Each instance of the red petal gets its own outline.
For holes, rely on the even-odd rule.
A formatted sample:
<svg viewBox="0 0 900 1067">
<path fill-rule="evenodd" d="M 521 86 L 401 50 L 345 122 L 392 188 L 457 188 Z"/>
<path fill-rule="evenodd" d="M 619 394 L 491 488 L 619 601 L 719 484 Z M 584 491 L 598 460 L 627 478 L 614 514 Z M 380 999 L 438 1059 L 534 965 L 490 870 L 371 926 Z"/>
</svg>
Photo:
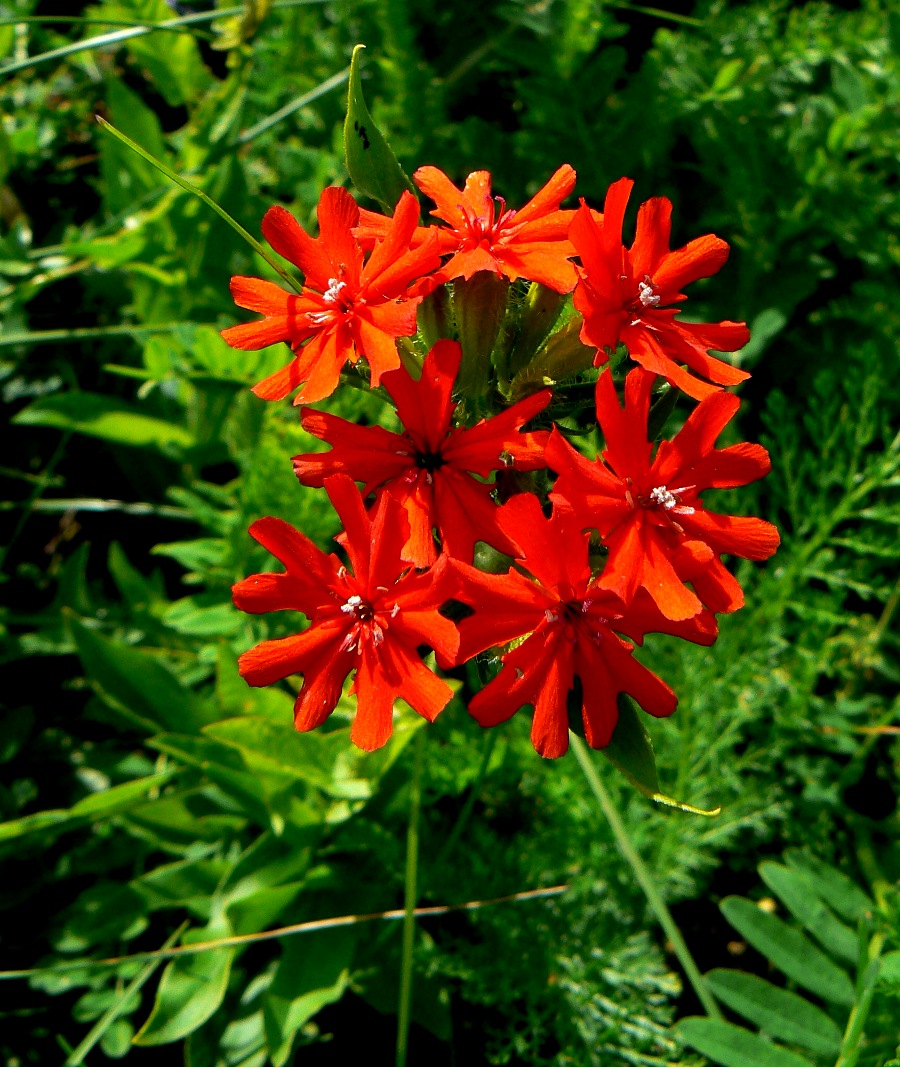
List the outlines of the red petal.
<svg viewBox="0 0 900 1067">
<path fill-rule="evenodd" d="M 366 496 L 378 486 L 391 479 L 398 477 L 414 463 L 408 452 L 410 444 L 408 440 L 379 426 L 362 426 L 331 414 L 305 406 L 301 412 L 301 425 L 305 431 L 332 445 L 332 451 L 325 453 L 309 453 L 292 457 L 294 471 L 302 485 L 321 487 L 325 477 L 338 473 L 347 474 L 356 481 L 365 482 L 362 495 Z"/>
<path fill-rule="evenodd" d="M 574 188 L 576 180 L 576 172 L 569 164 L 562 164 L 545 185 L 520 209 L 516 213 L 514 221 L 516 225 L 526 222 L 530 222 L 558 209 L 563 199 L 570 195 Z"/>
<path fill-rule="evenodd" d="M 727 553 L 758 561 L 769 558 L 776 550 L 780 543 L 780 537 L 777 530 L 770 522 L 757 518 L 719 515 L 703 510 L 698 510 L 692 515 L 680 517 L 681 523 L 689 537 L 701 540 L 708 544 L 717 555 Z"/>
<path fill-rule="evenodd" d="M 656 273 L 662 260 L 670 254 L 669 245 L 671 230 L 672 203 L 667 197 L 656 197 L 642 203 L 638 211 L 635 238 L 630 250 L 633 278 L 641 280 L 648 275 L 658 288 Z"/>
<path fill-rule="evenodd" d="M 327 288 L 331 265 L 320 241 L 316 241 L 303 230 L 294 216 L 282 206 L 274 206 L 267 211 L 262 223 L 262 231 L 265 238 L 277 253 L 300 268 L 306 277 L 306 284 L 314 288 L 323 290 Z"/>
<path fill-rule="evenodd" d="M 706 235 L 690 241 L 686 246 L 667 255 L 653 273 L 653 281 L 655 286 L 661 293 L 670 294 L 678 293 L 687 285 L 700 278 L 710 276 L 719 271 L 728 258 L 729 248 L 727 243 L 714 235 Z M 663 298 L 664 303 L 671 302 L 671 295 Z"/>
</svg>

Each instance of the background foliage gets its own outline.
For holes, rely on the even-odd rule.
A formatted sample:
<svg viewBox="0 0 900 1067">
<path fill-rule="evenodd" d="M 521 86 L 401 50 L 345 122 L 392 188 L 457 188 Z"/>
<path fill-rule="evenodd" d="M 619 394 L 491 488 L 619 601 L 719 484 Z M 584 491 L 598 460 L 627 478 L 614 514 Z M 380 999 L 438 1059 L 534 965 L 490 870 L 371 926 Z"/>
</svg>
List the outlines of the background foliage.
<svg viewBox="0 0 900 1067">
<path fill-rule="evenodd" d="M 433 163 L 457 178 L 486 167 L 510 205 L 525 201 L 563 160 L 579 170 L 579 193 L 598 206 L 611 180 L 635 177 L 641 199 L 662 194 L 675 200 L 676 244 L 712 230 L 733 243 L 732 261 L 694 297 L 696 317 L 747 319 L 754 339 L 738 357 L 755 375 L 743 392 L 741 436 L 766 443 L 776 467 L 767 481 L 740 494 L 743 508 L 778 522 L 785 545 L 767 568 L 742 567 L 748 608 L 721 620 L 721 638 L 711 651 L 659 637 L 644 654 L 682 697 L 674 718 L 651 724 L 665 792 L 724 812 L 710 822 L 653 807 L 611 773 L 604 776 L 703 970 L 712 969 L 728 1017 L 804 1050 L 805 1062 L 834 1063 L 835 1041 L 812 1047 L 742 1012 L 721 993 L 736 966 L 786 990 L 810 988 L 772 957 L 738 894 L 817 934 L 852 991 L 811 996 L 840 1036 L 860 996 L 871 1001 L 858 1063 L 885 1064 L 897 1046 L 896 826 L 900 468 L 897 299 L 900 264 L 900 20 L 887 3 L 702 2 L 655 14 L 624 2 L 359 0 L 262 4 L 194 22 L 161 0 L 87 4 L 73 23 L 74 5 L 0 1 L 0 397 L 4 408 L 2 653 L 7 707 L 0 722 L 0 943 L 4 968 L 60 964 L 400 905 L 414 715 L 385 751 L 367 756 L 348 747 L 349 706 L 316 735 L 293 734 L 288 690 L 249 690 L 236 673 L 236 655 L 261 638 L 291 631 L 291 619 L 247 619 L 230 606 L 231 583 L 269 564 L 245 530 L 258 515 L 281 515 L 325 545 L 337 526 L 317 491 L 298 486 L 286 458 L 312 447 L 289 405 L 264 405 L 245 389 L 282 357 L 228 350 L 217 330 L 236 321 L 227 278 L 266 269 L 213 212 L 99 129 L 96 112 L 203 189 L 253 233 L 269 204 L 284 203 L 309 227 L 322 186 L 347 182 L 341 148 L 345 71 L 353 45 L 366 42 L 366 97 L 406 169 Z M 567 883 L 565 895 L 424 920 L 418 940 L 412 1062 L 559 1065 L 727 1062 L 692 1016 L 698 1011 L 572 759 L 544 765 L 531 750 L 525 715 L 485 736 L 456 702 L 427 733 L 421 861 L 422 903 L 456 903 Z M 4 986 L 0 1054 L 7 1064 L 103 1062 L 104 1056 L 170 1064 L 174 1048 L 190 1067 L 334 1062 L 341 1053 L 392 1062 L 400 932 L 396 923 L 371 923 L 150 963 L 49 972 Z M 788 849 L 788 872 L 822 861 L 797 910 L 771 862 Z M 386 419 L 377 399 L 356 391 L 329 404 L 347 418 Z M 851 956 L 857 937 L 887 954 L 878 983 Z M 796 1064 L 757 1036 L 740 1063 Z M 820 889 L 837 870 L 851 902 Z M 125 38 L 134 25 L 166 20 L 174 26 Z M 818 884 L 828 923 L 807 915 Z M 121 39 L 74 50 L 73 43 L 116 32 Z"/>
</svg>

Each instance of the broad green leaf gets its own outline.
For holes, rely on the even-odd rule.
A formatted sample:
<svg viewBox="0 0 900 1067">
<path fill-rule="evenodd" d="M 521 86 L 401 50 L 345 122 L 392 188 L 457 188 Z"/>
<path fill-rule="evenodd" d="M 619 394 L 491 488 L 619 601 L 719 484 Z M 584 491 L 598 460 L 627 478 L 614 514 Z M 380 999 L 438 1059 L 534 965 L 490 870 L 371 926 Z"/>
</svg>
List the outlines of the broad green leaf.
<svg viewBox="0 0 900 1067">
<path fill-rule="evenodd" d="M 900 949 L 887 953 L 881 957 L 878 981 L 886 986 L 890 987 L 892 991 L 900 991 Z"/>
<path fill-rule="evenodd" d="M 709 816 L 716 816 L 721 809 L 704 810 L 665 795 L 660 790 L 652 742 L 633 701 L 623 693 L 618 700 L 619 717 L 610 742 L 601 752 L 642 794 L 665 806 L 677 808 L 688 813 Z"/>
<path fill-rule="evenodd" d="M 61 830 L 70 829 L 99 817 L 125 811 L 144 802 L 147 792 L 162 785 L 177 772 L 174 768 L 161 773 L 119 785 L 97 793 L 91 794 L 75 804 L 71 809 L 52 809 L 0 824 L 0 842 L 48 829 Z"/>
<path fill-rule="evenodd" d="M 150 739 L 149 744 L 179 761 L 200 770 L 226 793 L 240 803 L 245 813 L 252 816 L 264 826 L 268 826 L 273 813 L 269 802 L 274 792 L 291 787 L 291 778 L 277 773 L 274 768 L 267 774 L 253 773 L 237 749 L 211 739 L 173 734 L 163 734 Z"/>
<path fill-rule="evenodd" d="M 217 858 L 187 859 L 186 860 L 162 865 L 132 881 L 131 886 L 144 897 L 152 909 L 184 907 L 199 917 L 209 919 L 212 911 L 213 899 L 219 882 L 227 872 L 229 864 L 226 860 Z"/>
<path fill-rule="evenodd" d="M 272 1063 L 276 1067 L 281 1067 L 288 1062 L 295 1033 L 324 1006 L 339 1000 L 347 986 L 357 935 L 352 927 L 312 932 L 294 937 L 284 942 L 281 959 L 273 982 L 265 996 L 264 1013 L 266 1036 Z"/>
<path fill-rule="evenodd" d="M 113 641 L 84 625 L 73 617 L 69 623 L 86 675 L 104 699 L 114 708 L 122 711 L 133 722 L 152 733 L 161 727 L 184 729 L 198 728 L 215 719 L 215 708 L 184 687 L 160 659 L 145 651 Z"/>
<path fill-rule="evenodd" d="M 361 87 L 360 68 L 362 45 L 357 45 L 354 49 L 351 64 L 347 113 L 344 128 L 344 144 L 347 169 L 354 184 L 361 193 L 379 202 L 386 213 L 392 213 L 402 193 L 407 190 L 415 195 L 416 191 L 369 112 Z"/>
<path fill-rule="evenodd" d="M 248 934 L 265 930 L 271 926 L 286 908 L 290 906 L 305 887 L 305 882 L 301 880 L 292 883 L 264 889 L 241 898 L 228 907 L 227 914 L 230 922 L 236 934 Z"/>
<path fill-rule="evenodd" d="M 856 964 L 859 956 L 859 944 L 856 932 L 840 922 L 818 896 L 816 883 L 807 875 L 800 871 L 772 862 L 763 862 L 758 869 L 765 883 L 785 905 L 794 917 L 815 936 L 822 946 L 851 964 Z"/>
<path fill-rule="evenodd" d="M 144 414 L 136 407 L 120 400 L 86 392 L 73 391 L 42 398 L 20 411 L 12 421 L 18 425 L 44 426 L 81 433 L 119 444 L 141 447 L 150 446 L 165 450 L 173 446 L 186 449 L 194 442 L 191 436 L 182 426 Z"/>
<path fill-rule="evenodd" d="M 789 926 L 780 919 L 762 910 L 749 900 L 739 897 L 729 897 L 721 902 L 720 908 L 727 919 L 749 943 L 784 973 L 805 988 L 831 1002 L 847 1005 L 854 1003 L 853 986 L 847 974 L 812 944 L 804 934 Z"/>
<path fill-rule="evenodd" d="M 130 940 L 146 928 L 146 905 L 139 893 L 129 885 L 103 881 L 87 888 L 66 909 L 61 919 L 61 925 L 52 937 L 57 952 L 84 953 L 96 945 L 117 940 Z"/>
<path fill-rule="evenodd" d="M 810 1061 L 803 1057 L 773 1044 L 763 1038 L 735 1025 L 718 1020 L 699 1017 L 689 1017 L 679 1021 L 675 1029 L 680 1037 L 689 1045 L 722 1067 L 813 1067 Z"/>
<path fill-rule="evenodd" d="M 129 39 L 125 46 L 142 70 L 147 72 L 170 107 L 177 107 L 185 103 L 194 104 L 214 81 L 201 59 L 196 42 L 190 34 L 182 33 L 177 34 L 157 33 Z M 134 18 L 136 7 L 140 17 L 149 23 L 162 22 L 171 17 L 171 8 L 162 0 L 132 0 L 127 8 L 122 5 L 115 5 L 129 17 Z"/>
<path fill-rule="evenodd" d="M 105 1055 L 112 1059 L 124 1058 L 131 1049 L 133 1036 L 135 1032 L 133 1026 L 129 1020 L 124 1018 L 117 1018 L 110 1024 L 100 1041 L 100 1046 Z"/>
<path fill-rule="evenodd" d="M 773 1037 L 797 1044 L 813 1052 L 828 1056 L 836 1056 L 841 1044 L 841 1031 L 835 1022 L 819 1008 L 795 993 L 777 987 L 757 976 L 727 969 L 716 969 L 705 975 L 705 981 L 717 999 Z"/>
<path fill-rule="evenodd" d="M 225 994 L 235 948 L 226 948 L 206 951 L 173 959 L 162 974 L 152 1013 L 133 1040 L 135 1045 L 149 1046 L 170 1043 L 181 1039 L 203 1024 L 219 1007 Z M 184 936 L 183 943 L 188 944 L 229 936 L 232 931 L 220 923 L 193 930 Z"/>
<path fill-rule="evenodd" d="M 794 848 L 786 850 L 784 857 L 790 866 L 809 875 L 816 887 L 816 892 L 842 917 L 854 923 L 873 911 L 874 905 L 869 896 L 848 876 L 803 850 Z"/>
<path fill-rule="evenodd" d="M 207 605 L 202 604 L 197 597 L 185 597 L 171 604 L 166 610 L 163 616 L 164 623 L 180 634 L 203 637 L 233 635 L 243 627 L 245 618 L 230 601 Z"/>
</svg>

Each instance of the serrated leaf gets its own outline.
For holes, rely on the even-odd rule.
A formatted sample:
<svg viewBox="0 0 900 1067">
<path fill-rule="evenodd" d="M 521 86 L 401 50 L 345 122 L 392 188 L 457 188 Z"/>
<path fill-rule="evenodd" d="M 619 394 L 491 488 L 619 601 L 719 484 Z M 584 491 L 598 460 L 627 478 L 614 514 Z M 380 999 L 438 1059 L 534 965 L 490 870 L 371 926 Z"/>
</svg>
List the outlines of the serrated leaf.
<svg viewBox="0 0 900 1067">
<path fill-rule="evenodd" d="M 79 390 L 41 398 L 22 410 L 11 421 L 18 425 L 44 426 L 80 433 L 119 444 L 140 447 L 151 446 L 164 450 L 172 447 L 187 448 L 193 444 L 193 438 L 184 427 L 145 414 L 137 407 L 116 399 Z"/>
<path fill-rule="evenodd" d="M 763 911 L 749 900 L 739 897 L 729 897 L 721 902 L 720 908 L 727 919 L 750 944 L 784 973 L 805 988 L 831 1002 L 850 1006 L 854 1001 L 853 985 L 845 972 L 813 945 L 805 935 L 775 916 Z"/>
<path fill-rule="evenodd" d="M 757 976 L 727 969 L 715 969 L 703 977 L 717 999 L 771 1036 L 800 1045 L 812 1052 L 832 1057 L 839 1051 L 841 1040 L 841 1031 L 833 1020 L 820 1009 L 797 994 L 777 987 Z"/>
<path fill-rule="evenodd" d="M 874 909 L 874 904 L 867 894 L 852 880 L 846 875 L 803 850 L 794 848 L 786 850 L 784 857 L 790 866 L 810 875 L 816 887 L 817 893 L 842 917 L 855 923 Z"/>
<path fill-rule="evenodd" d="M 717 1064 L 727 1067 L 813 1067 L 812 1063 L 804 1057 L 775 1045 L 761 1037 L 735 1025 L 718 1020 L 699 1017 L 689 1017 L 679 1021 L 675 1030 L 685 1042 Z"/>
<path fill-rule="evenodd" d="M 839 921 L 819 897 L 816 882 L 803 872 L 772 862 L 764 862 L 759 867 L 759 872 L 765 883 L 785 905 L 791 913 L 824 947 L 849 963 L 856 964 L 859 956 L 859 944 L 856 932 Z"/>
<path fill-rule="evenodd" d="M 232 960 L 235 952 L 234 947 L 206 951 L 173 959 L 162 974 L 152 1013 L 133 1040 L 134 1045 L 151 1046 L 170 1043 L 185 1037 L 211 1017 L 221 1004 L 225 994 Z M 184 945 L 227 936 L 232 932 L 219 923 L 190 931 L 183 939 Z"/>
<path fill-rule="evenodd" d="M 362 90 L 360 75 L 360 59 L 364 45 L 356 45 L 351 62 L 347 113 L 344 128 L 344 144 L 347 169 L 354 184 L 361 193 L 378 201 L 386 213 L 391 215 L 403 191 L 409 191 L 415 195 L 416 191 L 369 112 Z"/>
</svg>

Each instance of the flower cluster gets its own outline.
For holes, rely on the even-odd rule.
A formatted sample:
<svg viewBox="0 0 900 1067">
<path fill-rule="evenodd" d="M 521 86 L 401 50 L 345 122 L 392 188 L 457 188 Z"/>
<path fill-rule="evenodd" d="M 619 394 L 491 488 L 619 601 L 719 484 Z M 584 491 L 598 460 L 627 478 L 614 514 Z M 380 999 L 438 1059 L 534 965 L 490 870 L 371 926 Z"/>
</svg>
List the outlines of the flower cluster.
<svg viewBox="0 0 900 1067">
<path fill-rule="evenodd" d="M 708 510 L 704 491 L 740 487 L 766 475 L 771 464 L 758 444 L 715 445 L 741 403 L 725 389 L 748 375 L 709 353 L 737 351 L 750 337 L 743 322 L 685 323 L 679 317 L 685 286 L 722 268 L 729 246 L 711 234 L 670 250 L 671 202 L 659 197 L 640 205 L 633 243 L 623 245 L 623 218 L 633 182 L 624 178 L 611 185 L 602 211 L 560 209 L 576 185 L 574 169 L 563 165 L 525 206 L 515 211 L 493 195 L 490 173 L 474 172 L 460 189 L 435 167 L 421 167 L 413 177 L 418 190 L 435 202 L 436 225 L 419 226 L 419 203 L 404 191 L 391 217 L 360 208 L 346 189 L 327 188 L 318 205 L 319 237 L 313 238 L 281 206 L 268 210 L 261 227 L 269 244 L 303 274 L 302 290 L 293 294 L 256 277 L 231 279 L 235 303 L 264 317 L 223 331 L 233 348 L 254 349 L 285 342 L 294 353 L 289 363 L 253 388 L 258 397 L 308 404 L 333 394 L 344 376 L 368 371 L 371 386 L 396 412 L 395 429 L 354 423 L 306 405 L 301 410 L 302 427 L 331 448 L 293 457 L 294 470 L 302 485 L 324 488 L 343 525 L 339 554 L 326 554 L 281 519 L 261 518 L 249 532 L 283 564 L 285 572 L 253 575 L 234 586 L 234 603 L 245 612 L 300 611 L 310 623 L 299 635 L 263 642 L 240 657 L 240 672 L 252 686 L 302 674 L 294 715 L 298 730 L 313 729 L 332 713 L 350 673 L 358 706 L 351 739 L 363 749 L 377 749 L 389 739 L 397 697 L 431 722 L 451 700 L 451 687 L 421 657 L 430 648 L 443 673 L 475 659 L 483 686 L 470 697 L 468 710 L 482 726 L 496 726 L 527 704 L 534 708 L 532 740 L 541 756 L 556 757 L 567 751 L 570 710 L 580 709 L 585 738 L 594 749 L 608 745 L 618 720 L 618 696 L 625 693 L 650 715 L 667 716 L 676 708 L 676 693 L 633 655 L 648 633 L 661 632 L 709 646 L 718 636 L 715 616 L 741 607 L 743 591 L 720 557 L 766 560 L 779 545 L 778 531 L 767 521 Z M 695 403 L 675 435 L 656 444 L 650 428 L 680 392 Z M 595 382 L 593 409 L 585 420 L 585 385 Z M 587 455 L 571 440 L 603 442 Z"/>
</svg>

